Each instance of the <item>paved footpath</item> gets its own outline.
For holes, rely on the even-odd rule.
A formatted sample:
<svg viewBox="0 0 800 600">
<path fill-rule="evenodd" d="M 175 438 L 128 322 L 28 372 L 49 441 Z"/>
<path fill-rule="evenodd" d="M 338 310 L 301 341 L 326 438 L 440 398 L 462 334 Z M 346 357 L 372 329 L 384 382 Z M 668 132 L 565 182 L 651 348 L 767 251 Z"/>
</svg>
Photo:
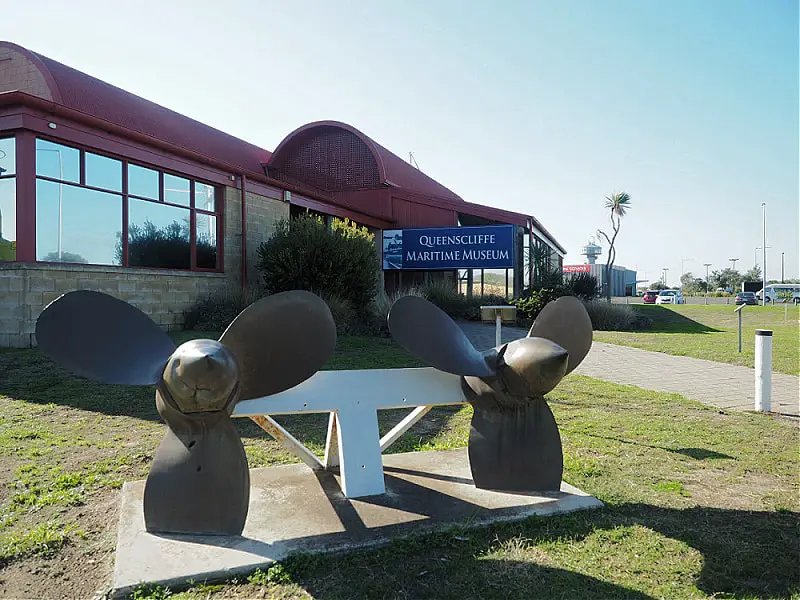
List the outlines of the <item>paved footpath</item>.
<svg viewBox="0 0 800 600">
<path fill-rule="evenodd" d="M 673 393 L 713 406 L 729 410 L 754 410 L 755 370 L 750 368 L 724 363 L 643 350 L 630 347 L 594 341 L 591 351 L 575 372 L 579 374 L 615 383 L 632 385 L 649 390 Z M 798 417 L 800 413 L 800 377 L 773 372 L 772 379 L 772 410 L 783 415 Z M 481 350 L 493 347 L 495 343 L 495 325 L 471 322 L 464 322 L 460 325 L 474 345 Z M 528 331 L 515 327 L 502 327 L 502 338 L 504 343 L 526 336 Z"/>
</svg>

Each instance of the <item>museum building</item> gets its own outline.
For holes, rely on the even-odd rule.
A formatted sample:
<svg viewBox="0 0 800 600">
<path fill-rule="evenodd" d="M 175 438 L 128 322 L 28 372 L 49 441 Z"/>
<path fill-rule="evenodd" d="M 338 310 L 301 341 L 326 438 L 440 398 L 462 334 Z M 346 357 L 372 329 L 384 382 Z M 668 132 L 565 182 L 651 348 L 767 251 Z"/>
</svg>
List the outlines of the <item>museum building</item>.
<svg viewBox="0 0 800 600">
<path fill-rule="evenodd" d="M 35 323 L 44 306 L 64 292 L 77 289 L 100 290 L 132 303 L 166 329 L 181 327 L 186 310 L 208 295 L 257 281 L 256 248 L 271 236 L 276 222 L 307 210 L 328 217 L 348 218 L 375 231 L 377 241 L 384 230 L 475 226 L 513 226 L 513 289 L 521 289 L 535 278 L 535 269 L 527 259 L 534 247 L 546 251 L 551 269 L 561 269 L 565 250 L 535 217 L 468 202 L 350 125 L 333 121 L 309 123 L 294 130 L 272 152 L 234 137 L 12 43 L 0 41 L 0 347 L 29 347 L 35 344 Z M 421 281 L 427 274 L 425 269 L 384 273 L 387 290 Z"/>
</svg>

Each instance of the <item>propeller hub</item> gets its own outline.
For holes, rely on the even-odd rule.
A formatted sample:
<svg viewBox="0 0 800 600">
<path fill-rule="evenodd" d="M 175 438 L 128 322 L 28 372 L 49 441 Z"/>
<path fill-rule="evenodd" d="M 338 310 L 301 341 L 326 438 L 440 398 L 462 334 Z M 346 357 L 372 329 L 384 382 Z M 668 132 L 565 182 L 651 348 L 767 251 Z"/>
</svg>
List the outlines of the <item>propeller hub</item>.
<svg viewBox="0 0 800 600">
<path fill-rule="evenodd" d="M 502 357 L 503 365 L 497 370 L 510 393 L 521 396 L 532 397 L 542 396 L 555 388 L 564 376 L 568 367 L 569 354 L 566 350 L 557 344 L 545 338 L 529 337 L 512 342 L 508 344 Z"/>
<path fill-rule="evenodd" d="M 224 409 L 227 404 L 239 378 L 239 371 L 237 363 L 230 351 L 221 343 L 208 339 L 197 339 L 185 343 L 178 347 L 168 361 L 163 374 L 163 380 L 175 403 L 182 412 L 189 413 L 218 411 Z"/>
</svg>

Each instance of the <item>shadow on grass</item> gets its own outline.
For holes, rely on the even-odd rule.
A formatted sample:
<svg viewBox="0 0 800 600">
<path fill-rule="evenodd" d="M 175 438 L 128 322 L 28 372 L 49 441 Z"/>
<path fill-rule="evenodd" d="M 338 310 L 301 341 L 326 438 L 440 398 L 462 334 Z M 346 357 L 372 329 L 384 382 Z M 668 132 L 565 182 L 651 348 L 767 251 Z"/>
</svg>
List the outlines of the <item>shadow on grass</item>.
<svg viewBox="0 0 800 600">
<path fill-rule="evenodd" d="M 666 595 L 691 595 L 691 584 L 707 595 L 740 598 L 764 598 L 787 597 L 800 588 L 800 567 L 795 559 L 800 553 L 800 514 L 792 512 L 761 512 L 702 507 L 683 509 L 664 508 L 645 504 L 624 504 L 600 509 L 469 530 L 460 529 L 396 541 L 384 549 L 358 552 L 347 556 L 297 556 L 284 562 L 293 581 L 307 590 L 316 598 L 429 597 L 444 598 L 647 598 Z M 671 549 L 639 527 L 684 543 L 701 554 L 702 567 L 693 582 L 685 577 L 696 568 L 690 556 L 678 548 Z M 605 580 L 626 575 L 653 595 Z M 591 571 L 591 575 L 552 566 L 552 562 L 577 562 Z M 683 589 L 664 590 L 675 580 Z M 622 573 L 618 569 L 620 564 L 629 564 Z"/>
<path fill-rule="evenodd" d="M 735 457 L 725 454 L 703 448 L 673 448 L 664 446 L 654 445 L 636 441 L 627 440 L 616 437 L 599 435 L 586 432 L 582 432 L 581 435 L 602 439 L 654 449 L 659 449 L 678 454 L 684 455 L 697 460 L 718 459 L 725 459 L 736 460 Z"/>
<path fill-rule="evenodd" d="M 652 319 L 652 324 L 650 328 L 642 331 L 644 333 L 710 333 L 723 331 L 711 327 L 687 317 L 680 313 L 660 305 L 636 305 L 632 308 L 639 313 Z"/>
</svg>

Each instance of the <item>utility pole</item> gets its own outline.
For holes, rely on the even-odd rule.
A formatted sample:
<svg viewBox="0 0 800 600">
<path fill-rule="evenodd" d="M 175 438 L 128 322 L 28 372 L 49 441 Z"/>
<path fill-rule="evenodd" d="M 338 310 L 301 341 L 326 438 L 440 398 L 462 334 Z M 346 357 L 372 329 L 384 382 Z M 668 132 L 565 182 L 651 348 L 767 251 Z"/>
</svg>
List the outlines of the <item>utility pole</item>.
<svg viewBox="0 0 800 600">
<path fill-rule="evenodd" d="M 784 283 L 784 252 L 781 252 L 781 283 Z"/>
<path fill-rule="evenodd" d="M 705 300 L 705 304 L 708 304 L 709 279 L 709 267 L 712 263 L 703 263 L 706 268 L 706 281 Z"/>
<path fill-rule="evenodd" d="M 762 306 L 766 306 L 767 291 L 766 293 L 767 277 L 766 270 L 767 266 L 766 259 L 766 251 L 767 247 L 766 242 L 766 202 L 761 202 L 762 210 L 763 234 L 763 249 L 762 258 L 763 266 L 762 279 L 763 283 L 762 292 Z"/>
</svg>

